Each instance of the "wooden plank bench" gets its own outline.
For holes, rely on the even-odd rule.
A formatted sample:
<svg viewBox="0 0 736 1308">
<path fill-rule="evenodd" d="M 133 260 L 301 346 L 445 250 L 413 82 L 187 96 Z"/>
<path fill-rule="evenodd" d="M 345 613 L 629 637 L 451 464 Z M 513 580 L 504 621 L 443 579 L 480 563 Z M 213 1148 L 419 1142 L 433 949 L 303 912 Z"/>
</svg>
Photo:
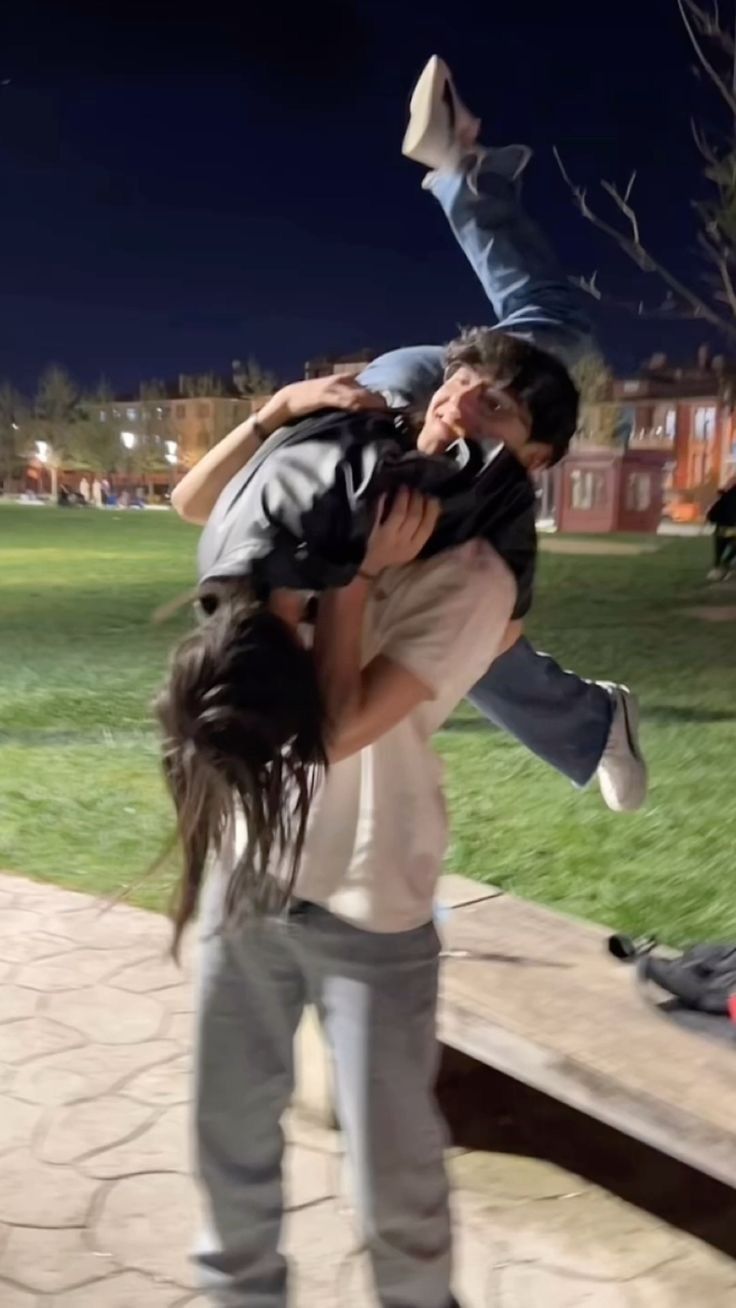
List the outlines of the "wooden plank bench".
<svg viewBox="0 0 736 1308">
<path fill-rule="evenodd" d="M 637 992 L 630 970 L 610 959 L 605 948 L 607 932 L 462 877 L 443 877 L 438 897 L 445 954 L 439 1015 L 439 1031 L 442 1042 L 650 1145 L 736 1188 L 736 1048 L 689 1033 L 648 1007 Z M 323 1122 L 334 1122 L 329 1066 L 316 1022 L 308 1017 L 300 1034 L 298 1056 L 298 1102 Z"/>
<path fill-rule="evenodd" d="M 479 900 L 482 885 L 452 877 L 452 911 L 441 926 L 446 953 L 438 1024 L 442 1042 L 602 1121 L 731 1186 L 736 1186 L 736 1047 L 688 1032 L 647 1005 L 636 989 L 631 970 L 612 960 L 606 950 L 607 931 L 502 893 Z"/>
</svg>

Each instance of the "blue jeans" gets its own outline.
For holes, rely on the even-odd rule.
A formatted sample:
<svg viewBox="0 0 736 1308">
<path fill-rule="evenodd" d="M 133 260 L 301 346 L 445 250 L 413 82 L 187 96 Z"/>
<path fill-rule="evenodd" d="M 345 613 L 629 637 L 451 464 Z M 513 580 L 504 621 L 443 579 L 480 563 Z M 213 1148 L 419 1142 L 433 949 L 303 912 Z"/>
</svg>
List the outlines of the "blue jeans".
<svg viewBox="0 0 736 1308">
<path fill-rule="evenodd" d="M 495 329 L 532 341 L 570 366 L 591 347 L 590 326 L 577 293 L 566 277 L 546 239 L 520 206 L 518 185 L 509 178 L 519 157 L 511 150 L 489 151 L 473 186 L 464 170 L 434 173 L 427 181 L 487 296 L 497 321 Z M 563 670 L 551 657 L 537 653 L 524 638 L 495 661 L 469 697 L 482 713 L 578 785 L 585 785 L 595 774 L 608 738 L 612 716 L 612 700 L 606 689 Z M 389 394 L 392 403 L 424 408 L 444 378 L 444 346 L 414 346 L 384 354 L 370 364 L 358 378 L 368 387 Z"/>
<path fill-rule="evenodd" d="M 591 327 L 581 301 L 581 294 L 570 282 L 544 236 L 520 205 L 518 184 L 505 175 L 516 160 L 511 150 L 488 151 L 473 187 L 463 170 L 436 172 L 427 180 L 487 297 L 497 321 L 493 329 L 521 337 L 557 356 L 569 368 L 592 347 Z M 370 362 L 358 379 L 369 388 L 395 394 L 399 400 L 423 409 L 444 378 L 444 345 L 412 346 L 389 352 Z"/>
<path fill-rule="evenodd" d="M 497 659 L 469 695 L 470 702 L 491 722 L 511 734 L 535 754 L 579 786 L 585 786 L 595 773 L 608 740 L 612 717 L 612 699 L 604 688 L 563 669 L 553 658 L 538 651 L 523 637 Z"/>
</svg>

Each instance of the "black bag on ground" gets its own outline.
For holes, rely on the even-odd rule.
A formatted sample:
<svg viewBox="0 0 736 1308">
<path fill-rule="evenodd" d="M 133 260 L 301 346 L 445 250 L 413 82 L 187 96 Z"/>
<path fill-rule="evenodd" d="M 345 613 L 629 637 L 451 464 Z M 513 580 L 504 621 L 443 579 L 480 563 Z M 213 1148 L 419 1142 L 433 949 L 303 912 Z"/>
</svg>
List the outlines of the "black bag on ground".
<svg viewBox="0 0 736 1308">
<path fill-rule="evenodd" d="M 736 994 L 736 944 L 701 944 L 691 948 L 677 958 L 672 959 L 658 956 L 652 952 L 644 954 L 638 961 L 639 974 L 643 979 L 652 981 L 692 1009 L 708 1013 L 729 1014 L 729 999 Z"/>
<path fill-rule="evenodd" d="M 649 938 L 637 942 L 621 934 L 608 938 L 609 952 L 622 961 L 635 963 L 640 987 L 647 1000 L 660 1012 L 670 1017 L 688 1029 L 736 1044 L 736 1026 L 731 1018 L 730 1001 L 736 997 L 736 943 L 711 943 L 694 946 L 677 956 L 666 956 L 655 952 L 656 942 Z M 653 996 L 648 983 L 652 983 L 673 998 L 659 1003 Z"/>
</svg>

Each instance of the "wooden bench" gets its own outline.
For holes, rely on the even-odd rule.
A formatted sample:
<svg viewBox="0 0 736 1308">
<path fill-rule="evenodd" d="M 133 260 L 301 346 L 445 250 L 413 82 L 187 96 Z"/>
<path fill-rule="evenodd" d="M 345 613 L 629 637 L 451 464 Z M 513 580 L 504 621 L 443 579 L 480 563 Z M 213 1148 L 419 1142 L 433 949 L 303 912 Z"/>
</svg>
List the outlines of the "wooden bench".
<svg viewBox="0 0 736 1308">
<path fill-rule="evenodd" d="M 446 952 L 439 1015 L 439 1036 L 444 1043 L 602 1121 L 731 1186 L 736 1186 L 736 1047 L 686 1031 L 647 1005 L 635 986 L 631 970 L 612 959 L 605 950 L 608 932 L 489 888 L 487 898 L 477 897 L 485 888 L 463 878 L 448 878 L 439 900 L 454 905 L 442 928 Z"/>
<path fill-rule="evenodd" d="M 687 1032 L 646 1005 L 635 988 L 631 971 L 607 956 L 605 930 L 572 919 L 459 876 L 443 877 L 439 895 L 445 953 L 439 1016 L 441 1042 L 590 1115 L 731 1186 L 736 1186 L 736 1048 Z M 316 1025 L 308 1021 L 300 1037 L 300 1101 L 324 1120 L 332 1117 L 329 1071 Z"/>
</svg>

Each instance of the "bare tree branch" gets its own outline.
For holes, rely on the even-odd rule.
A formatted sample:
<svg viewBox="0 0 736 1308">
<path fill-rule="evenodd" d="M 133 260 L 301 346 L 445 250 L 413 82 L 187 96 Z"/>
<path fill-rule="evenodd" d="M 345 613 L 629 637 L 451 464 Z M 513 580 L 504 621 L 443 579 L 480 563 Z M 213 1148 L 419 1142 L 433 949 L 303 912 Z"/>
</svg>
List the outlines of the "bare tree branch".
<svg viewBox="0 0 736 1308">
<path fill-rule="evenodd" d="M 577 284 L 596 300 L 617 305 L 641 317 L 689 317 L 709 323 L 733 345 L 736 340 L 736 39 L 728 23 L 723 27 L 717 0 L 676 0 L 680 18 L 698 61 L 729 110 L 729 123 L 722 140 L 691 119 L 692 138 L 704 163 L 703 174 L 712 189 L 705 197 L 691 201 L 697 218 L 697 244 L 707 264 L 701 290 L 684 281 L 659 260 L 643 240 L 638 213 L 633 198 L 637 175 L 634 171 L 624 189 L 605 179 L 599 184 L 615 206 L 621 221 L 606 217 L 591 204 L 588 190 L 572 180 L 556 148 L 554 152 L 560 172 L 582 217 L 617 245 L 641 271 L 655 275 L 667 288 L 665 303 L 651 307 L 641 301 L 634 303 L 617 300 L 602 291 L 596 274 L 577 279 Z"/>
<path fill-rule="evenodd" d="M 720 159 L 706 137 L 704 132 L 695 121 L 692 117 L 690 121 L 692 135 L 698 150 L 707 163 L 714 168 L 718 168 L 720 164 Z"/>
<path fill-rule="evenodd" d="M 626 312 L 642 319 L 665 320 L 679 320 L 688 321 L 697 320 L 703 316 L 688 306 L 679 305 L 669 291 L 660 305 L 648 304 L 642 300 L 631 300 L 606 292 L 598 285 L 598 271 L 596 270 L 588 277 L 582 275 L 571 278 L 572 283 L 598 302 Z"/>
<path fill-rule="evenodd" d="M 621 195 L 617 187 L 613 184 L 604 180 L 600 184 L 612 198 L 629 222 L 632 230 L 633 239 L 637 246 L 641 245 L 639 228 L 637 216 L 635 212 L 628 202 L 636 174 L 633 173 L 624 197 Z"/>
<path fill-rule="evenodd" d="M 701 23 L 711 21 L 703 10 L 691 0 L 677 0 L 678 7 L 684 25 L 699 61 L 727 104 L 732 114 L 736 117 L 736 97 L 732 90 L 710 62 L 706 55 L 695 31 L 691 17 L 700 16 L 694 20 Z M 720 26 L 716 30 L 721 33 Z M 701 27 L 705 35 L 705 29 Z"/>
<path fill-rule="evenodd" d="M 714 0 L 712 13 L 710 14 L 693 0 L 683 0 L 692 17 L 694 25 L 700 34 L 719 45 L 724 52 L 732 58 L 736 49 L 733 37 L 722 26 L 718 1 Z"/>
<path fill-rule="evenodd" d="M 736 340 L 736 321 L 731 322 L 720 314 L 700 295 L 684 283 L 664 265 L 641 243 L 637 218 L 629 203 L 611 183 L 602 183 L 626 217 L 632 229 L 631 236 L 615 227 L 592 209 L 588 201 L 586 190 L 573 181 L 566 169 L 556 146 L 554 154 L 562 176 L 571 191 L 575 203 L 584 218 L 614 241 L 642 271 L 656 274 L 682 303 L 687 306 L 692 316 L 706 320 L 730 338 Z M 595 298 L 602 298 L 599 293 Z"/>
<path fill-rule="evenodd" d="M 731 266 L 734 260 L 733 252 L 725 245 L 716 225 L 711 223 L 699 234 L 698 239 L 699 244 L 715 267 L 718 280 L 716 284 L 721 288 L 715 292 L 715 297 L 721 302 L 727 304 L 736 321 L 736 288 L 734 284 Z"/>
<path fill-rule="evenodd" d="M 597 283 L 598 271 L 594 269 L 594 272 L 587 278 L 582 275 L 572 278 L 572 281 L 581 289 L 593 298 L 602 302 L 603 295 Z"/>
<path fill-rule="evenodd" d="M 728 264 L 728 260 L 725 256 L 718 260 L 718 267 L 724 290 L 725 300 L 736 320 L 736 291 Z"/>
</svg>

